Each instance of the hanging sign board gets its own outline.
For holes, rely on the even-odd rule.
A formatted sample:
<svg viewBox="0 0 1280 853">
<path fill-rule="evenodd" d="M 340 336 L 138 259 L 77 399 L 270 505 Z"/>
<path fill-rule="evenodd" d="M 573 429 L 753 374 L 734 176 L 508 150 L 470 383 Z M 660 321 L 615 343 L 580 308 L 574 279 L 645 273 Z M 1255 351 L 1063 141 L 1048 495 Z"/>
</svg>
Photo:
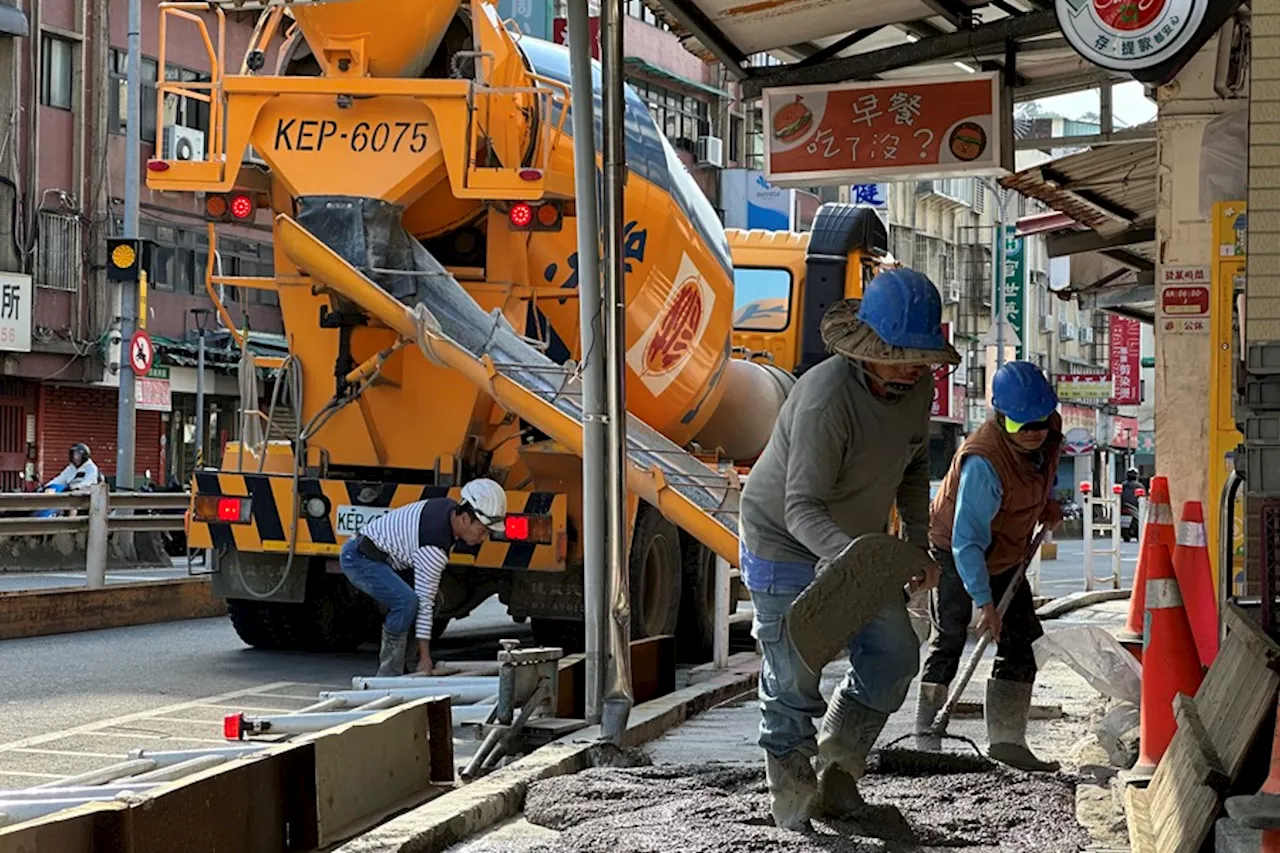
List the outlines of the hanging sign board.
<svg viewBox="0 0 1280 853">
<path fill-rule="evenodd" d="M 774 184 L 809 186 L 882 182 L 898 177 L 926 178 L 1000 175 L 1011 169 L 1012 146 L 1002 108 L 1006 96 L 996 73 L 891 82 L 863 82 L 829 86 L 802 86 L 764 89 L 762 95 L 766 127 L 764 135 L 766 178 Z"/>
<path fill-rule="evenodd" d="M 1210 0 L 1056 0 L 1057 17 L 1062 31 L 1068 42 L 1083 58 L 1100 67 L 1123 72 L 1150 68 L 1168 61 L 1191 42 L 1204 19 Z"/>
</svg>

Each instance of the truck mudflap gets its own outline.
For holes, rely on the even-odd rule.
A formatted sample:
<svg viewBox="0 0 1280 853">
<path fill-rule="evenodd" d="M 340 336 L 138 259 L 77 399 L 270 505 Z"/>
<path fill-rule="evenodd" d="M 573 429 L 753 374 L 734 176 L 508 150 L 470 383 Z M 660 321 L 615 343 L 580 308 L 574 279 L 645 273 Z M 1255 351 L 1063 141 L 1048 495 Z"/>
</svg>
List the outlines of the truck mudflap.
<svg viewBox="0 0 1280 853">
<path fill-rule="evenodd" d="M 289 553 L 291 536 L 295 538 L 294 554 L 336 558 L 343 544 L 367 523 L 391 510 L 418 500 L 448 496 L 458 501 L 460 488 L 332 479 L 298 478 L 298 498 L 295 504 L 292 475 L 204 471 L 196 473 L 190 517 L 190 548 L 282 555 Z M 451 555 L 451 564 L 501 569 L 559 572 L 565 569 L 568 543 L 566 495 L 547 492 L 507 491 L 508 519 L 504 534 L 495 534 L 473 554 L 455 550 Z"/>
</svg>

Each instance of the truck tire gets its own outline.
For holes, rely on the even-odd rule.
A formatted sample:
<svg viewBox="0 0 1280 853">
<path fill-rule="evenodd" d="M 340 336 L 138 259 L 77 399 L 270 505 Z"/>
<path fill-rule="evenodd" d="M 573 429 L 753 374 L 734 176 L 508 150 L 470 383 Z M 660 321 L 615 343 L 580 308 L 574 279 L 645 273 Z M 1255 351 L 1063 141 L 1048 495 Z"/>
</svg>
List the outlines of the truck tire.
<svg viewBox="0 0 1280 853">
<path fill-rule="evenodd" d="M 703 663 L 711 660 L 713 654 L 715 622 L 715 554 L 685 532 L 680 533 L 685 584 L 677 636 L 677 658 L 683 662 Z M 728 610 L 730 614 L 736 612 L 741 588 L 741 579 L 735 578 L 731 581 Z"/>
<path fill-rule="evenodd" d="M 641 502 L 633 533 L 629 564 L 631 596 L 631 639 L 642 639 L 654 636 L 674 634 L 678 625 L 684 575 L 679 530 L 654 507 Z"/>
<path fill-rule="evenodd" d="M 368 637 L 370 620 L 378 615 L 371 600 L 362 595 L 343 578 L 316 572 L 308 584 L 307 601 L 301 604 L 243 599 L 228 599 L 228 608 L 233 627 L 241 640 L 252 647 L 267 650 L 321 652 L 353 651 Z"/>
</svg>

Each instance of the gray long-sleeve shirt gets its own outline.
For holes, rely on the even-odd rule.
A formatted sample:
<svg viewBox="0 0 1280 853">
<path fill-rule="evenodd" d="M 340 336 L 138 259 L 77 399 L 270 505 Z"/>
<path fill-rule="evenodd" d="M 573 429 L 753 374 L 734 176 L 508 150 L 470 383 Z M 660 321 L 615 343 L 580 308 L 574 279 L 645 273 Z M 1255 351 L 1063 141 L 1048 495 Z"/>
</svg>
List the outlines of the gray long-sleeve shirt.
<svg viewBox="0 0 1280 853">
<path fill-rule="evenodd" d="M 928 434 L 933 390 L 932 375 L 926 374 L 912 391 L 899 401 L 885 401 L 872 394 L 862 373 L 842 357 L 833 356 L 810 370 L 798 380 L 783 406 L 766 449 L 750 473 L 741 498 L 741 526 L 744 543 L 753 556 L 775 562 L 810 563 L 837 555 L 854 537 L 886 529 L 895 498 L 908 540 L 928 544 L 929 502 Z"/>
</svg>

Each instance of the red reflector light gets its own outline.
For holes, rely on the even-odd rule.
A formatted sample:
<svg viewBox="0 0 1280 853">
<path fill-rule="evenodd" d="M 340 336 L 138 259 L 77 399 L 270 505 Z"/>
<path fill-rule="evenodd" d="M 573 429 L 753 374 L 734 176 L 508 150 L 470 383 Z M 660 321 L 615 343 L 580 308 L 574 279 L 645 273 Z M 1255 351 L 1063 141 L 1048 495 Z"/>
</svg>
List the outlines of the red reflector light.
<svg viewBox="0 0 1280 853">
<path fill-rule="evenodd" d="M 527 541 L 530 537 L 530 527 L 529 518 L 524 516 L 508 516 L 505 520 L 505 529 L 504 533 L 506 539 L 516 541 Z"/>
<path fill-rule="evenodd" d="M 232 523 L 241 521 L 242 503 L 239 499 L 233 498 L 220 498 L 217 503 L 217 516 L 219 521 Z"/>
<path fill-rule="evenodd" d="M 1087 481 L 1083 481 L 1079 483 L 1079 489 L 1081 492 L 1086 494 L 1090 492 L 1092 488 L 1092 484 Z"/>
<path fill-rule="evenodd" d="M 527 181 L 535 181 L 540 180 L 543 176 L 543 170 L 527 168 L 528 169 L 523 169 L 518 173 L 520 178 Z"/>
<path fill-rule="evenodd" d="M 224 717 L 224 738 L 230 740 L 236 740 L 238 741 L 243 739 L 243 714 L 232 714 Z"/>
<path fill-rule="evenodd" d="M 559 220 L 560 216 L 560 212 L 557 206 L 553 204 L 542 204 L 537 211 L 537 218 L 540 225 L 546 227 L 554 226 Z"/>
<path fill-rule="evenodd" d="M 512 206 L 509 213 L 509 217 L 511 224 L 518 228 L 523 228 L 527 227 L 532 223 L 534 214 L 532 207 L 528 203 L 520 202 Z"/>
<path fill-rule="evenodd" d="M 1140 497 L 1146 497 L 1146 490 L 1143 488 L 1136 488 L 1135 491 L 1135 496 Z"/>
<path fill-rule="evenodd" d="M 169 170 L 170 166 L 168 162 L 161 160 L 149 160 L 147 164 L 148 171 L 161 172 Z"/>
<path fill-rule="evenodd" d="M 233 217 L 241 220 L 250 218 L 254 212 L 254 203 L 250 196 L 243 194 L 238 194 L 231 197 L 230 204 L 230 211 Z"/>
<path fill-rule="evenodd" d="M 1123 485 L 1117 484 L 1113 486 L 1112 490 L 1114 494 L 1121 494 L 1123 490 Z"/>
</svg>

